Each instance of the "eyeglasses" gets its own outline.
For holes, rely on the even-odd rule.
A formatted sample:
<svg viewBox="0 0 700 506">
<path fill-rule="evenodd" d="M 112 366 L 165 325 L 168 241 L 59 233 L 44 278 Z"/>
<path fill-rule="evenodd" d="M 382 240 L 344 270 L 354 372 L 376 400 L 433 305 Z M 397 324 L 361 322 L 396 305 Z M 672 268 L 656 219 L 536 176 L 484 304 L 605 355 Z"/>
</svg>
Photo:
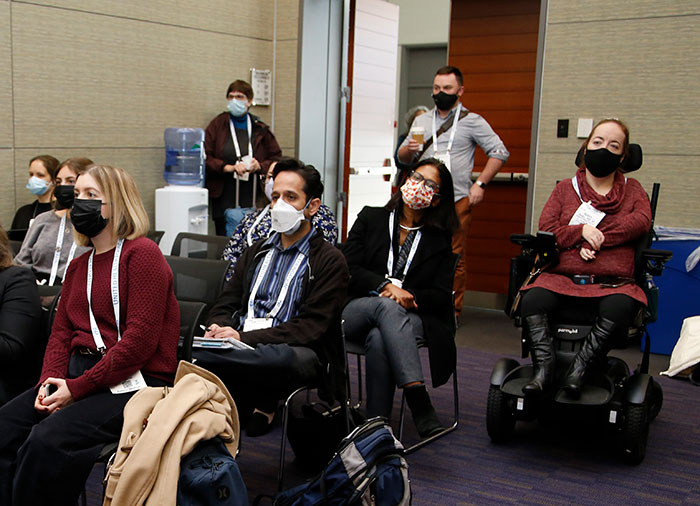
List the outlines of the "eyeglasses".
<svg viewBox="0 0 700 506">
<path fill-rule="evenodd" d="M 432 190 L 437 194 L 439 193 L 440 187 L 436 182 L 430 179 L 426 179 L 422 174 L 414 170 L 409 177 L 414 181 L 418 183 L 423 182 L 426 187 Z"/>
</svg>

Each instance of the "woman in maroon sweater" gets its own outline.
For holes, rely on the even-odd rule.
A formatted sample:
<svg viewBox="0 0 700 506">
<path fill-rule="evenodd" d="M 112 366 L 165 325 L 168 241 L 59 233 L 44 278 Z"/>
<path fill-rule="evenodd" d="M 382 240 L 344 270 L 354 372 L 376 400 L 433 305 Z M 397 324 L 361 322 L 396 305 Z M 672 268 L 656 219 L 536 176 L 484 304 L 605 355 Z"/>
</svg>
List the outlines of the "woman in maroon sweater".
<svg viewBox="0 0 700 506">
<path fill-rule="evenodd" d="M 590 365 L 609 352 L 611 337 L 619 329 L 626 329 L 632 321 L 640 304 L 646 304 L 646 298 L 641 288 L 634 283 L 635 243 L 651 226 L 651 211 L 647 195 L 639 183 L 623 174 L 620 168 L 629 152 L 629 132 L 625 124 L 617 120 L 604 120 L 598 123 L 584 143 L 584 159 L 574 178 L 562 181 L 555 188 L 540 216 L 539 229 L 553 233 L 560 252 L 560 263 L 550 271 L 542 273 L 523 295 L 521 308 L 534 366 L 534 378 L 522 388 L 525 394 L 539 394 L 551 385 L 554 372 L 554 355 L 547 317 L 568 308 L 580 317 L 593 316 L 595 323 L 571 365 L 564 380 L 563 387 L 574 399 L 580 396 L 585 374 Z M 584 285 L 574 282 L 574 276 L 591 276 Z"/>
<path fill-rule="evenodd" d="M 172 274 L 157 245 L 144 237 L 150 225 L 133 178 L 122 169 L 94 165 L 77 178 L 72 216 L 77 244 L 94 246 L 94 250 L 72 261 L 65 277 L 59 306 L 46 351 L 41 376 L 37 385 L 0 409 L 0 504 L 73 505 L 103 445 L 118 439 L 121 429 L 123 408 L 134 392 L 147 385 L 159 386 L 171 383 L 174 375 L 179 334 L 179 310 L 173 291 Z"/>
</svg>

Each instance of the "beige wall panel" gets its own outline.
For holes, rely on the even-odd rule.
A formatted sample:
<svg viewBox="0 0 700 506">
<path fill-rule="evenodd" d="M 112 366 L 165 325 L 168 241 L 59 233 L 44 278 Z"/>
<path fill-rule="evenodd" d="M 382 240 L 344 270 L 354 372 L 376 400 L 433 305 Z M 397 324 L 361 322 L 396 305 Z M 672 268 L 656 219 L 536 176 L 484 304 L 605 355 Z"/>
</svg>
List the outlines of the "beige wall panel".
<svg viewBox="0 0 700 506">
<path fill-rule="evenodd" d="M 571 120 L 570 135 L 575 136 L 576 119 L 585 117 L 597 119 L 613 116 L 626 120 L 629 124 L 633 141 L 642 144 L 646 152 L 671 154 L 678 153 L 700 154 L 700 137 L 687 134 L 697 130 L 697 119 L 700 115 L 700 101 L 696 90 L 700 77 L 700 67 L 696 49 L 700 46 L 700 32 L 697 28 L 700 16 L 616 22 L 604 40 L 598 36 L 610 23 L 585 23 L 577 26 L 577 37 L 572 37 L 569 28 L 562 26 L 550 26 L 547 35 L 547 51 L 543 76 L 543 82 L 540 151 L 560 150 L 564 143 L 568 149 L 579 142 L 573 137 L 563 141 L 556 138 L 556 118 L 567 118 Z M 616 48 L 611 58 L 601 58 L 600 53 Z M 598 48 L 590 46 L 593 40 L 603 40 Z M 639 33 L 654 34 L 638 38 Z"/>
<path fill-rule="evenodd" d="M 300 0 L 277 0 L 277 41 L 295 40 L 298 39 L 299 25 L 299 20 Z"/>
<path fill-rule="evenodd" d="M 700 228 L 700 201 L 697 197 L 700 174 L 700 155 L 690 156 L 673 156 L 645 154 L 643 168 L 629 176 L 638 180 L 650 196 L 654 182 L 661 183 L 661 189 L 656 218 L 656 225 L 679 227 Z M 535 195 L 532 232 L 536 231 L 541 211 L 557 181 L 572 177 L 576 171 L 573 162 L 575 155 L 575 151 L 566 154 L 552 153 L 540 154 L 537 175 L 537 186 Z M 544 179 L 540 167 L 547 167 Z"/>
<path fill-rule="evenodd" d="M 13 159 L 14 157 L 12 149 L 0 149 L 0 181 L 6 182 L 0 186 L 0 226 L 9 230 L 17 207 L 15 203 L 14 186 Z M 28 190 L 23 190 L 28 194 Z"/>
<path fill-rule="evenodd" d="M 272 25 L 274 0 L 206 0 L 194 3 L 190 0 L 122 0 L 116 1 L 94 0 L 39 0 L 31 3 L 86 12 L 96 13 L 109 16 L 140 20 L 167 25 L 173 25 L 242 36 L 268 39 L 272 39 Z"/>
<path fill-rule="evenodd" d="M 13 7 L 15 141 L 17 146 L 153 147 L 162 145 L 162 131 L 167 126 L 205 126 L 216 114 L 224 109 L 226 87 L 234 78 L 249 77 L 249 67 L 271 68 L 272 43 L 232 36 L 78 12 L 19 4 Z M 64 120 L 47 127 L 46 117 Z"/>
<path fill-rule="evenodd" d="M 11 50 L 10 23 L 10 9 L 9 2 L 5 1 L 0 1 L 0 148 L 10 147 L 13 143 L 12 120 L 12 83 Z"/>
<path fill-rule="evenodd" d="M 549 2 L 548 24 L 569 23 L 581 21 L 639 18 L 658 18 L 668 16 L 695 14 L 700 14 L 700 3 L 695 0 L 677 0 L 661 2 L 654 0 L 617 0 L 613 3 L 608 0 L 589 0 L 583 1 L 558 0 Z M 640 32 L 640 36 L 648 36 L 648 32 Z"/>
<path fill-rule="evenodd" d="M 278 42 L 277 49 L 275 96 L 275 127 L 274 132 L 281 147 L 287 147 L 282 151 L 287 155 L 293 156 L 294 152 L 289 152 L 289 147 L 295 147 L 297 87 L 297 63 L 298 59 L 297 50 L 298 45 L 296 40 Z"/>
<path fill-rule="evenodd" d="M 146 208 L 153 225 L 154 213 L 154 192 L 156 188 L 166 186 L 162 175 L 164 160 L 164 152 L 161 147 L 144 149 L 124 149 L 94 148 L 84 149 L 77 153 L 73 150 L 61 149 L 52 150 L 51 154 L 61 160 L 73 156 L 78 155 L 87 157 L 96 163 L 121 167 L 129 172 L 134 178 L 137 184 Z M 23 200 L 17 203 L 17 206 L 32 201 L 32 197 L 24 187 L 26 183 L 26 165 L 23 165 L 24 160 L 28 160 L 35 154 L 35 150 L 29 149 L 16 149 L 16 155 L 17 165 L 15 190 L 18 196 L 22 196 Z M 26 193 L 28 198 L 23 198 Z"/>
</svg>

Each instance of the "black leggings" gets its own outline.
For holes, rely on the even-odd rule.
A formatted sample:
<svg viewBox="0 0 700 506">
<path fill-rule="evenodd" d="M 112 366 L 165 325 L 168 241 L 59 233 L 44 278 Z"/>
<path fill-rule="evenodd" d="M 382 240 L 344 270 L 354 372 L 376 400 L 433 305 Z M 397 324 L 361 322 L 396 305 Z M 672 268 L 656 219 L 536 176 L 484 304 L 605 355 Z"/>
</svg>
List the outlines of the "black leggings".
<svg viewBox="0 0 700 506">
<path fill-rule="evenodd" d="M 624 294 L 614 294 L 602 297 L 577 297 L 562 295 L 540 287 L 536 287 L 525 291 L 521 301 L 521 317 L 525 317 L 539 314 L 546 314 L 551 320 L 555 318 L 568 323 L 590 323 L 598 316 L 611 320 L 619 327 L 626 328 L 633 322 L 639 307 L 639 302 Z"/>
</svg>

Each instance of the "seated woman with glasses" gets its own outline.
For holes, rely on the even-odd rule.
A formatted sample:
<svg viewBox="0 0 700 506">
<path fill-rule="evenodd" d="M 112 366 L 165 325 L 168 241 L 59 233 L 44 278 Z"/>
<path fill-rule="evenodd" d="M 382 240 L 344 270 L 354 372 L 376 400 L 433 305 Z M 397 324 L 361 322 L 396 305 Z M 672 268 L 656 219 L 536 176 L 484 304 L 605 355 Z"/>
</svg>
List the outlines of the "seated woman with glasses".
<svg viewBox="0 0 700 506">
<path fill-rule="evenodd" d="M 226 275 L 226 282 L 231 280 L 238 259 L 246 249 L 259 239 L 266 239 L 272 234 L 270 210 L 270 202 L 272 198 L 273 172 L 276 165 L 294 159 L 287 157 L 282 157 L 272 163 L 266 173 L 264 180 L 264 203 L 262 208 L 252 211 L 245 215 L 234 231 L 222 254 L 222 259 L 230 262 Z M 337 240 L 337 224 L 333 211 L 327 206 L 322 204 L 311 220 L 311 224 L 323 237 L 328 243 L 335 245 Z"/>
<path fill-rule="evenodd" d="M 424 382 L 417 344 L 428 342 L 433 385 L 438 386 L 447 380 L 454 367 L 456 356 L 454 341 L 455 325 L 452 306 L 452 261 L 451 238 L 458 226 L 451 174 L 441 162 L 435 159 L 427 159 L 418 163 L 399 191 L 381 208 L 365 207 L 358 216 L 343 247 L 351 275 L 349 293 L 351 298 L 343 312 L 345 339 L 365 344 L 367 370 L 367 415 L 390 417 L 396 387 L 403 388 L 416 426 L 421 437 L 427 437 L 441 430 L 442 426 L 432 405 Z"/>
</svg>

